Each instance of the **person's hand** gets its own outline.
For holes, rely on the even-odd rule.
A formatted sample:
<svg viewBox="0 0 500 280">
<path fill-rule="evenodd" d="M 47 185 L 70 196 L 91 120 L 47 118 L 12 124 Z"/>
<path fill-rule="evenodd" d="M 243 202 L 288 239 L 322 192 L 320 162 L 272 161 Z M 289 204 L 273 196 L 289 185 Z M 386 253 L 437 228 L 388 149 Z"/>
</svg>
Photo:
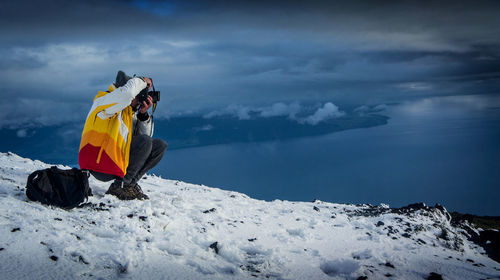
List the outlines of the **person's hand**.
<svg viewBox="0 0 500 280">
<path fill-rule="evenodd" d="M 143 101 L 142 105 L 139 111 L 142 114 L 146 113 L 148 110 L 153 104 L 153 100 L 151 96 L 148 96 L 147 101 Z"/>
</svg>

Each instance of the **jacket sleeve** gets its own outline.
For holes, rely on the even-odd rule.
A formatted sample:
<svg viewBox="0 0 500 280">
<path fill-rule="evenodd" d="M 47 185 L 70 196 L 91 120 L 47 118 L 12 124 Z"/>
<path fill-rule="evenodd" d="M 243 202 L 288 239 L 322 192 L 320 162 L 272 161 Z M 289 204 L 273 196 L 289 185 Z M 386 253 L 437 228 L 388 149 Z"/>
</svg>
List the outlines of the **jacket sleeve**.
<svg viewBox="0 0 500 280">
<path fill-rule="evenodd" d="M 128 81 L 125 85 L 116 89 L 110 93 L 103 96 L 95 100 L 94 103 L 99 103 L 96 105 L 111 105 L 111 106 L 98 113 L 98 116 L 103 119 L 108 118 L 121 111 L 126 108 L 140 91 L 144 89 L 148 84 L 140 78 L 134 77 Z"/>
<path fill-rule="evenodd" d="M 140 121 L 134 113 L 133 123 L 133 127 L 134 135 L 140 135 L 142 134 L 147 135 L 151 137 L 153 136 L 154 128 L 154 124 L 153 120 L 151 116 L 148 116 L 148 119 L 144 121 Z"/>
</svg>

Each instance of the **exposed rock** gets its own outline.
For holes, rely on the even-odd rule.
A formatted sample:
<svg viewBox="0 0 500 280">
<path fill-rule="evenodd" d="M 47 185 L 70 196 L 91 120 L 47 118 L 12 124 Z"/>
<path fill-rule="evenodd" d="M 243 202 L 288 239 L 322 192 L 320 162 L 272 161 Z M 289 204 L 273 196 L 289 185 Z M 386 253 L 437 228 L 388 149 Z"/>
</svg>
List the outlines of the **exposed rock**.
<svg viewBox="0 0 500 280">
<path fill-rule="evenodd" d="M 209 247 L 211 250 L 212 248 L 217 255 L 219 251 L 218 245 L 218 242 L 216 242 L 212 243 Z"/>
<path fill-rule="evenodd" d="M 479 216 L 468 214 L 464 214 L 453 212 L 451 214 L 452 219 L 451 222 L 453 226 L 463 229 L 468 235 L 468 239 L 478 245 L 483 247 L 489 257 L 498 262 L 500 262 L 500 217 L 492 216 Z M 477 228 L 483 229 L 479 231 Z"/>
<path fill-rule="evenodd" d="M 80 255 L 79 258 L 79 262 L 80 262 L 87 265 L 90 263 L 88 262 Z"/>
<path fill-rule="evenodd" d="M 204 211 L 202 212 L 206 214 L 208 213 L 217 211 L 216 210 L 216 208 L 212 208 Z"/>
<path fill-rule="evenodd" d="M 443 280 L 442 275 L 435 273 L 436 272 L 431 272 L 427 278 L 425 279 L 430 280 Z"/>
<path fill-rule="evenodd" d="M 395 266 L 389 262 L 387 262 L 386 261 L 385 266 L 392 268 L 395 268 Z"/>
</svg>

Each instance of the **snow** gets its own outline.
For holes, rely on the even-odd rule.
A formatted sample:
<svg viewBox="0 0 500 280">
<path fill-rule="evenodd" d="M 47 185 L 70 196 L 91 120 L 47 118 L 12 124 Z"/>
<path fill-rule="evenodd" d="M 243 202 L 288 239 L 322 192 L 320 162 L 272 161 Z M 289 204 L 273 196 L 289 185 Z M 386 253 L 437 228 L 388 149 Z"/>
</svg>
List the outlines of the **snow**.
<svg viewBox="0 0 500 280">
<path fill-rule="evenodd" d="M 338 204 L 319 201 L 310 202 L 266 201 L 253 199 L 244 194 L 147 175 L 140 183 L 150 201 L 121 201 L 105 193 L 109 184 L 89 178 L 94 194 L 84 207 L 67 211 L 28 200 L 25 194 L 26 177 L 34 170 L 51 167 L 47 164 L 23 158 L 11 153 L 0 153 L 0 279 L 7 279 L 159 279 L 361 279 L 365 276 L 369 279 L 426 279 L 432 272 L 442 275 L 444 279 L 480 279 L 500 277 L 500 264 L 487 257 L 482 248 L 468 241 L 465 230 L 451 226 L 446 209 L 433 208 L 411 211 L 393 211 L 386 205 L 375 206 Z"/>
</svg>

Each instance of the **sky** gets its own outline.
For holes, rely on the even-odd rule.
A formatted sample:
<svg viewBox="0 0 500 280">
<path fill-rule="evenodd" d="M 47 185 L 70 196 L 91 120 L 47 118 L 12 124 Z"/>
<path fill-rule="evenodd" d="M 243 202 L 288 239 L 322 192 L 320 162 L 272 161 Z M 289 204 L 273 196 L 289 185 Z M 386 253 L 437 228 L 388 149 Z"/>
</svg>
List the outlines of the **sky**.
<svg viewBox="0 0 500 280">
<path fill-rule="evenodd" d="M 245 108 L 261 108 L 262 116 L 288 108 L 290 115 L 302 104 L 318 103 L 318 115 L 307 121 L 313 123 L 324 114 L 341 114 L 345 104 L 373 106 L 423 97 L 484 94 L 498 97 L 500 85 L 500 3 L 496 1 L 180 1 L 61 1 L 8 0 L 0 2 L 0 93 L 4 101 L 0 105 L 0 128 L 40 126 L 69 122 L 83 122 L 97 91 L 106 89 L 113 82 L 118 70 L 123 70 L 130 75 L 150 76 L 163 95 L 156 116 L 167 117 L 189 114 L 209 115 L 232 110 L 244 116 Z"/>
</svg>

